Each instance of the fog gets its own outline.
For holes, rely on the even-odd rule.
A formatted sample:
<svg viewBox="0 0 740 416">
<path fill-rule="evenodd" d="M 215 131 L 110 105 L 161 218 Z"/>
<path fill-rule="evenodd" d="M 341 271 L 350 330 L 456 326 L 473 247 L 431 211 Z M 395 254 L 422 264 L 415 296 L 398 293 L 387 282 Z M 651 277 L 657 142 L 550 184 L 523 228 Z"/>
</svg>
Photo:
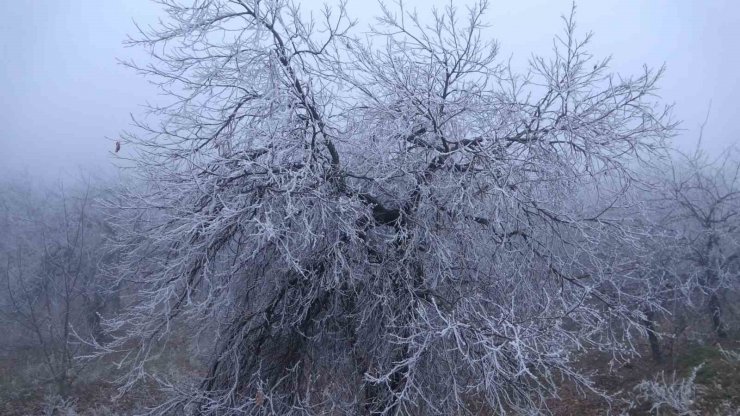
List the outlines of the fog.
<svg viewBox="0 0 740 416">
<path fill-rule="evenodd" d="M 113 141 L 120 132 L 130 126 L 130 115 L 142 114 L 141 104 L 156 98 L 156 90 L 143 78 L 120 64 L 118 59 L 134 59 L 142 63 L 147 57 L 139 50 L 125 48 L 122 43 L 126 36 L 137 32 L 133 20 L 143 25 L 155 22 L 158 17 L 158 7 L 145 0 L 74 0 L 62 1 L 4 1 L 0 7 L 3 16 L 0 76 L 0 164 L 3 170 L 50 178 L 80 171 L 111 172 Z M 664 101 L 675 104 L 675 118 L 683 121 L 676 143 L 680 147 L 691 148 L 698 137 L 698 127 L 704 119 L 711 104 L 710 120 L 705 130 L 704 145 L 713 152 L 736 142 L 738 135 L 736 96 L 740 95 L 740 82 L 737 75 L 740 59 L 736 46 L 740 37 L 740 28 L 736 24 L 740 11 L 740 3 L 731 0 L 691 1 L 590 0 L 578 2 L 577 20 L 581 31 L 595 31 L 592 50 L 596 56 L 613 55 L 613 69 L 624 74 L 638 73 L 643 63 L 655 67 L 666 64 L 668 71 L 661 84 Z M 525 63 L 532 52 L 548 53 L 552 37 L 561 26 L 560 15 L 569 11 L 569 0 L 520 0 L 516 1 L 493 1 L 488 15 L 490 35 L 501 42 L 501 58 Z M 365 26 L 377 8 L 376 2 L 350 0 L 349 8 L 354 17 L 362 17 L 361 26 Z M 428 1 L 406 1 L 407 7 L 420 7 L 420 13 L 428 12 Z M 306 9 L 321 7 L 321 3 L 315 0 L 301 2 Z"/>
<path fill-rule="evenodd" d="M 402 5 L 349 0 L 326 17 L 318 0 L 303 2 L 299 11 L 290 0 L 6 0 L 0 8 L 4 18 L 0 83 L 0 415 L 248 415 L 659 414 L 740 415 L 740 149 L 736 143 L 738 3 L 727 1 L 581 0 L 571 20 L 572 0 L 478 0 L 466 10 L 466 0 L 408 0 Z M 145 35 L 155 54 L 124 47 L 127 35 L 154 26 Z"/>
</svg>

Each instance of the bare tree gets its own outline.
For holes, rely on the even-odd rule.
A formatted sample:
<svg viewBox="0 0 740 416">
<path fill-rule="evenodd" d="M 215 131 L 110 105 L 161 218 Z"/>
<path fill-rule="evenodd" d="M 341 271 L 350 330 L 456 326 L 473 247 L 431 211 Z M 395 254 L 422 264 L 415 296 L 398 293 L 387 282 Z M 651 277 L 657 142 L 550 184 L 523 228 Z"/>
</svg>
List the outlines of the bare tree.
<svg viewBox="0 0 740 416">
<path fill-rule="evenodd" d="M 314 17 L 288 1 L 231 0 L 160 1 L 168 18 L 130 43 L 150 48 L 152 65 L 134 67 L 153 78 L 172 101 L 150 109 L 157 123 L 139 123 L 139 131 L 120 139 L 146 187 L 122 193 L 117 204 L 124 214 L 117 227 L 120 263 L 110 275 L 139 285 L 137 300 L 125 314 L 106 323 L 115 340 L 101 347 L 104 352 L 129 350 L 130 373 L 122 380 L 124 389 L 148 376 L 146 362 L 167 348 L 168 333 L 178 320 L 214 333 L 215 345 L 207 375 L 191 384 L 157 378 L 171 394 L 153 414 L 181 413 L 187 408 L 200 414 L 461 414 L 489 410 L 520 413 L 542 408 L 562 377 L 590 388 L 590 382 L 571 365 L 574 352 L 587 347 L 613 352 L 617 358 L 632 351 L 632 329 L 645 330 L 638 310 L 650 300 L 634 260 L 615 255 L 617 249 L 638 251 L 638 229 L 616 217 L 639 161 L 662 149 L 673 125 L 665 108 L 655 106 L 655 85 L 662 72 L 646 69 L 635 78 L 611 75 L 607 60 L 594 60 L 586 49 L 590 35 L 577 39 L 573 14 L 564 19 L 565 32 L 554 39 L 552 57 L 533 57 L 525 75 L 498 61 L 496 44 L 483 38 L 485 0 L 460 11 L 451 4 L 426 21 L 402 6 L 382 7 L 382 13 L 366 37 L 355 37 L 343 3 Z"/>
<path fill-rule="evenodd" d="M 66 395 L 81 367 L 74 359 L 80 348 L 73 335 L 75 329 L 87 336 L 100 330 L 98 315 L 102 307 L 102 298 L 97 284 L 98 264 L 103 258 L 101 226 L 91 211 L 90 187 L 69 197 L 62 186 L 58 192 L 45 192 L 44 196 L 32 186 L 3 184 L 0 199 L 5 215 L 4 233 L 0 247 L 0 275 L 5 289 L 0 303 L 0 316 L 11 325 L 6 328 L 18 327 L 27 333 L 27 341 L 41 356 L 49 378 L 43 382 L 53 382 L 60 394 Z"/>
<path fill-rule="evenodd" d="M 691 154 L 676 152 L 664 183 L 662 196 L 665 213 L 663 218 L 666 228 L 672 230 L 676 240 L 673 250 L 671 267 L 677 282 L 684 282 L 687 300 L 698 293 L 701 299 L 700 304 L 704 304 L 712 323 L 712 329 L 719 338 L 726 338 L 726 325 L 723 321 L 721 298 L 724 292 L 738 289 L 740 265 L 740 242 L 739 238 L 740 214 L 740 162 L 734 149 L 727 149 L 718 157 L 712 157 L 698 146 Z"/>
</svg>

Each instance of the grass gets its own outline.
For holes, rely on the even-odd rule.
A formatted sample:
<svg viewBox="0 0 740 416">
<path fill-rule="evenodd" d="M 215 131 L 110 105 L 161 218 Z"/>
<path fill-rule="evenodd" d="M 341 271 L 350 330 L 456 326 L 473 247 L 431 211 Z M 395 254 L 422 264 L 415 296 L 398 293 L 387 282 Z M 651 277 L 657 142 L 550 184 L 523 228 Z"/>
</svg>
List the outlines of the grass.
<svg viewBox="0 0 740 416">
<path fill-rule="evenodd" d="M 697 372 L 696 383 L 702 386 L 702 392 L 700 407 L 706 411 L 712 411 L 717 406 L 723 403 L 728 403 L 736 409 L 740 409 L 740 361 L 730 360 L 723 356 L 720 348 L 731 350 L 737 350 L 740 343 L 727 341 L 725 345 L 717 344 L 709 346 L 705 345 L 692 345 L 677 357 L 676 364 L 677 368 L 682 374 L 686 374 L 691 368 L 703 363 L 703 367 Z"/>
<path fill-rule="evenodd" d="M 578 365 L 585 371 L 600 371 L 595 379 L 597 387 L 628 400 L 634 393 L 632 388 L 644 379 L 651 379 L 661 371 L 671 375 L 674 370 L 679 378 L 688 376 L 693 368 L 703 364 L 697 373 L 696 380 L 700 393 L 697 403 L 699 414 L 723 416 L 740 414 L 740 359 L 731 359 L 721 353 L 721 349 L 740 352 L 740 337 L 719 344 L 683 343 L 676 351 L 675 357 L 668 356 L 663 364 L 659 365 L 652 361 L 645 344 L 645 355 L 635 359 L 628 365 L 609 371 L 606 359 L 595 354 L 586 354 Z M 38 352 L 27 349 L 16 351 L 10 351 L 0 355 L 0 415 L 14 416 L 42 414 L 44 399 L 53 393 L 51 386 L 35 384 L 41 370 Z M 101 380 L 113 376 L 110 362 L 100 362 L 88 367 L 71 392 L 76 403 L 77 414 L 90 416 L 131 414 L 136 409 L 156 401 L 155 389 L 145 385 L 114 403 L 110 399 L 116 392 L 114 386 Z M 550 402 L 556 415 L 605 415 L 610 406 L 602 399 L 582 396 L 565 385 L 560 400 Z M 162 375 L 171 374 L 176 377 L 191 374 L 200 366 L 193 354 L 186 349 L 172 351 L 152 363 L 152 370 Z M 619 414 L 618 408 L 630 415 L 650 415 L 649 406 L 634 406 L 628 410 L 625 404 L 621 409 L 618 405 L 611 408 L 611 414 Z"/>
</svg>

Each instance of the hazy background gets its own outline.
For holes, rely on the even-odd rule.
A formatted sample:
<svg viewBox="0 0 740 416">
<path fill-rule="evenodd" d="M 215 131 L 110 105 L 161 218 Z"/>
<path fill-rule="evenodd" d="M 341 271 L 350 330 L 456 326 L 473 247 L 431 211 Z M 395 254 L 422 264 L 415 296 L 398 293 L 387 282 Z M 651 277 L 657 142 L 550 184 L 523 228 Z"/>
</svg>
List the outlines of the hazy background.
<svg viewBox="0 0 740 416">
<path fill-rule="evenodd" d="M 157 92 L 140 76 L 118 64 L 116 59 L 147 59 L 141 50 L 123 48 L 122 41 L 136 31 L 132 19 L 144 25 L 155 22 L 160 15 L 157 6 L 146 0 L 0 0 L 0 172 L 19 172 L 49 178 L 76 174 L 80 168 L 86 171 L 109 172 L 114 137 L 130 125 L 130 114 L 141 114 L 141 103 L 154 99 Z M 626 74 L 639 72 L 643 63 L 656 67 L 666 62 L 669 71 L 661 84 L 664 101 L 676 104 L 675 117 L 684 121 L 677 143 L 686 149 L 694 144 L 710 102 L 712 106 L 710 121 L 705 131 L 704 144 L 714 152 L 738 140 L 740 113 L 736 97 L 740 96 L 740 0 L 580 0 L 578 4 L 578 26 L 582 33 L 588 30 L 596 32 L 591 49 L 597 56 L 614 55 L 613 69 Z M 492 0 L 488 19 L 490 35 L 501 42 L 503 59 L 513 55 L 516 64 L 525 63 L 532 52 L 548 53 L 553 35 L 561 28 L 560 15 L 569 11 L 571 2 L 567 0 Z M 348 0 L 352 17 L 362 17 L 361 28 L 366 26 L 368 16 L 374 15 L 378 4 L 371 0 Z M 406 1 L 407 9 L 417 5 L 422 13 L 446 1 Z M 324 3 L 317 0 L 301 1 L 304 8 L 319 8 Z M 462 7 L 470 2 L 455 0 Z"/>
</svg>

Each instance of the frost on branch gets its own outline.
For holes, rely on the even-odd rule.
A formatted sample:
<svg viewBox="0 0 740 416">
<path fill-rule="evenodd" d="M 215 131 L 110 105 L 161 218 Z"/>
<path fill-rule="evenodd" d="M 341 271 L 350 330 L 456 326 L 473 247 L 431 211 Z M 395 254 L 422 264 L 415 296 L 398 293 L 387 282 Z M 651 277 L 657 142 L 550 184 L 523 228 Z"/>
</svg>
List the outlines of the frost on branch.
<svg viewBox="0 0 740 416">
<path fill-rule="evenodd" d="M 645 69 L 635 78 L 611 75 L 607 60 L 596 60 L 585 50 L 590 36 L 577 38 L 573 16 L 564 19 L 565 32 L 554 39 L 552 56 L 532 58 L 528 73 L 517 74 L 497 57 L 497 44 L 483 38 L 485 0 L 465 9 L 449 6 L 423 18 L 399 5 L 385 6 L 370 33 L 355 30 L 342 5 L 312 14 L 287 1 L 226 0 L 160 1 L 168 14 L 161 26 L 145 31 L 133 43 L 150 49 L 153 65 L 135 67 L 160 85 L 170 102 L 150 109 L 155 123 L 140 122 L 138 132 L 122 138 L 147 189 L 132 189 L 121 198 L 118 251 L 124 261 L 110 274 L 139 286 L 129 313 L 108 322 L 114 342 L 105 346 L 106 351 L 130 349 L 123 388 L 146 376 L 146 362 L 166 347 L 172 324 L 181 320 L 214 337 L 215 343 L 207 375 L 188 386 L 160 379 L 170 398 L 154 411 L 160 414 L 197 410 L 198 414 L 459 414 L 483 409 L 519 413 L 540 409 L 563 377 L 590 389 L 590 382 L 572 367 L 573 354 L 586 347 L 611 351 L 618 357 L 631 352 L 633 329 L 642 329 L 641 310 L 652 301 L 638 265 L 617 252 L 640 252 L 634 224 L 614 219 L 633 180 L 631 171 L 643 158 L 660 151 L 673 126 L 665 110 L 654 105 L 655 83 L 662 72 Z"/>
</svg>

